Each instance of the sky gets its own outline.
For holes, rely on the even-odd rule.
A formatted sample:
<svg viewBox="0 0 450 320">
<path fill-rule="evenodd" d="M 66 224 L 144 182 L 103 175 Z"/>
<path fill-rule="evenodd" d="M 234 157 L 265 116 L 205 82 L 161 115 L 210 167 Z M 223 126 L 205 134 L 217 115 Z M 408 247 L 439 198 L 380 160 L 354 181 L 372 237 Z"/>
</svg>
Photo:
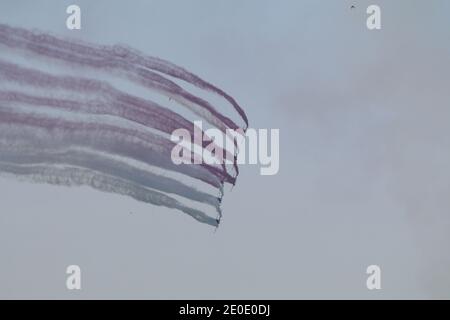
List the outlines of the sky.
<svg viewBox="0 0 450 320">
<path fill-rule="evenodd" d="M 258 166 L 244 165 L 234 190 L 227 189 L 223 202 L 223 222 L 217 231 L 173 210 L 143 204 L 128 198 L 99 192 L 86 187 L 65 188 L 21 182 L 0 177 L 0 298 L 209 299 L 266 299 L 357 298 L 361 299 L 402 298 L 448 298 L 450 283 L 450 256 L 448 252 L 450 220 L 450 128 L 447 122 L 450 116 L 448 85 L 450 81 L 450 21 L 446 14 L 450 9 L 449 1 L 295 1 L 219 0 L 157 1 L 19 1 L 0 2 L 0 22 L 103 44 L 124 43 L 149 54 L 175 62 L 230 93 L 246 111 L 252 128 L 280 128 L 280 170 L 276 176 L 260 176 Z M 82 271 L 82 290 L 70 291 L 65 287 L 66 266 L 78 264 Z M 82 9 L 82 30 L 67 31 L 65 8 L 77 3 Z M 371 31 L 366 28 L 366 9 L 371 3 L 381 6 L 382 29 Z M 366 267 L 373 264 L 380 265 L 382 290 L 367 290 L 366 285 Z"/>
</svg>

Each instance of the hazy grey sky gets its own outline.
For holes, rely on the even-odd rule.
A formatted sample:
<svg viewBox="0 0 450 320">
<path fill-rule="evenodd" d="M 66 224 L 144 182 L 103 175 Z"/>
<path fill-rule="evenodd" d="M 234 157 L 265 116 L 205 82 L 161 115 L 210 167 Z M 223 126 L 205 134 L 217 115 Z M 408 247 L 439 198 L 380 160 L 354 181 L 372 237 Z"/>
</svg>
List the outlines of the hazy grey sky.
<svg viewBox="0 0 450 320">
<path fill-rule="evenodd" d="M 0 178 L 0 298 L 381 298 L 449 298 L 450 280 L 450 257 L 447 246 L 450 242 L 450 113 L 448 85 L 450 81 L 450 1 L 355 1 L 356 9 L 350 10 L 351 1 L 262 1 L 258 0 L 226 1 L 41 1 L 1 1 L 0 21 L 15 26 L 34 28 L 105 44 L 126 43 L 149 54 L 167 59 L 187 68 L 230 93 L 246 109 L 252 128 L 280 128 L 280 173 L 275 176 L 260 176 L 258 167 L 242 166 L 237 186 L 224 197 L 224 222 L 216 234 L 210 228 L 172 210 L 146 205 L 127 198 L 83 188 L 67 189 Z M 83 289 L 77 293 L 65 288 L 65 268 L 71 264 L 81 265 Z M 68 31 L 65 27 L 66 7 L 74 2 L 82 8 L 82 31 Z M 366 27 L 366 7 L 376 3 L 382 8 L 382 30 L 370 32 Z M 382 291 L 366 290 L 366 266 L 376 264 L 382 268 Z"/>
</svg>

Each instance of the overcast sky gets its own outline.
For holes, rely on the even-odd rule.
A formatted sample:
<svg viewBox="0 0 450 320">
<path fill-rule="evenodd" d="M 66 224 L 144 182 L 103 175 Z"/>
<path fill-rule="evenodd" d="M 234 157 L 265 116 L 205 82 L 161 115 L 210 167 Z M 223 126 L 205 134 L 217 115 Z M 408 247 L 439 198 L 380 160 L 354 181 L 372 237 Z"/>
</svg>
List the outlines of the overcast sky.
<svg viewBox="0 0 450 320">
<path fill-rule="evenodd" d="M 252 128 L 280 128 L 280 174 L 261 177 L 257 166 L 242 166 L 237 185 L 223 200 L 223 223 L 217 232 L 175 211 L 137 202 L 128 198 L 83 188 L 66 188 L 25 183 L 0 177 L 0 298 L 365 298 L 449 298 L 450 280 L 450 124 L 449 86 L 450 80 L 450 1 L 355 1 L 356 9 L 350 10 L 352 1 L 268 1 L 252 0 L 212 1 L 208 0 L 168 1 L 16 1 L 0 2 L 0 21 L 11 25 L 44 30 L 57 34 L 106 44 L 125 43 L 149 54 L 175 62 L 222 88 L 236 98 L 246 111 Z M 65 28 L 66 6 L 75 3 L 81 6 L 82 12 L 82 31 L 70 31 Z M 82 268 L 82 291 L 67 291 L 65 267 L 75 263 Z M 366 266 L 378 264 L 382 271 L 382 290 L 369 292 L 366 287 Z M 382 9 L 382 30 L 370 31 L 366 28 L 366 7 L 377 3 Z"/>
</svg>

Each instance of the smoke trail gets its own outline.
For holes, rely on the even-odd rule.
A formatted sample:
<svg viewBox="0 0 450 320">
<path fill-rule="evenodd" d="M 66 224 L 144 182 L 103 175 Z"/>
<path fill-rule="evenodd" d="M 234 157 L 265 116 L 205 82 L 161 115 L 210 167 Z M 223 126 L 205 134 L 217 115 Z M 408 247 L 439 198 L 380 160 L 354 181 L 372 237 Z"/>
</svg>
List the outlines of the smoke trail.
<svg viewBox="0 0 450 320">
<path fill-rule="evenodd" d="M 168 134 L 179 128 L 187 129 L 193 137 L 194 133 L 194 124 L 176 113 L 149 100 L 145 100 L 122 92 L 114 88 L 107 83 L 93 79 L 55 76 L 50 74 L 25 68 L 0 60 L 0 84 L 4 80 L 16 82 L 22 85 L 31 85 L 35 87 L 70 90 L 85 94 L 90 93 L 95 95 L 95 100 L 84 101 L 83 105 L 80 101 L 87 99 L 82 96 L 78 97 L 77 101 L 65 99 L 53 99 L 46 97 L 39 97 L 27 95 L 16 91 L 0 91 L 0 101 L 14 102 L 59 108 L 71 111 L 75 110 L 87 113 L 112 115 L 121 117 L 161 131 Z M 229 151 L 216 146 L 219 152 L 224 152 L 228 160 L 233 158 Z M 239 172 L 235 161 L 234 165 L 235 175 Z M 206 147 L 209 143 L 205 141 L 201 147 Z"/>
<path fill-rule="evenodd" d="M 31 53 L 54 60 L 58 60 L 68 64 L 89 68 L 100 69 L 107 72 L 119 72 L 125 77 L 150 89 L 159 90 L 170 96 L 212 124 L 222 129 L 228 127 L 234 129 L 240 128 L 235 122 L 218 112 L 215 107 L 203 99 L 188 92 L 169 79 L 151 70 L 150 68 L 181 78 L 198 87 L 204 87 L 216 92 L 232 103 L 234 108 L 239 113 L 247 128 L 248 122 L 246 115 L 237 103 L 230 97 L 214 87 L 183 70 L 161 60 L 142 56 L 137 53 L 120 46 L 102 47 L 74 42 L 70 42 L 42 33 L 33 33 L 23 29 L 13 28 L 0 24 L 0 43 L 14 50 Z"/>
<path fill-rule="evenodd" d="M 191 216 L 199 221 L 213 226 L 217 226 L 217 220 L 198 210 L 186 206 L 174 199 L 160 192 L 155 191 L 143 188 L 137 184 L 111 176 L 106 175 L 86 169 L 67 166 L 63 168 L 54 167 L 46 165 L 24 166 L 8 163 L 0 163 L 0 172 L 9 173 L 16 175 L 34 182 L 41 182 L 58 185 L 75 186 L 87 185 L 102 191 L 115 193 L 129 196 L 140 201 L 160 206 L 177 209 Z"/>
<path fill-rule="evenodd" d="M 169 138 L 175 129 L 186 129 L 193 137 L 196 130 L 193 122 L 173 109 L 147 98 L 143 98 L 115 87 L 110 79 L 117 78 L 159 95 L 169 98 L 226 134 L 228 129 L 242 129 L 239 125 L 202 96 L 201 92 L 210 92 L 225 100 L 243 124 L 243 131 L 248 127 L 248 120 L 243 110 L 232 97 L 225 92 L 188 71 L 167 61 L 148 56 L 134 49 L 123 46 L 103 46 L 58 38 L 45 33 L 25 30 L 0 24 L 0 174 L 36 182 L 70 186 L 87 185 L 99 190 L 129 196 L 137 200 L 179 210 L 206 224 L 217 226 L 222 214 L 220 206 L 225 183 L 236 184 L 238 169 L 234 152 L 217 146 L 216 150 L 224 153 L 227 159 L 235 158 L 233 168 L 229 168 L 224 164 L 175 165 L 171 159 L 171 151 L 175 145 Z M 199 89 L 200 93 L 193 94 L 173 80 L 178 79 Z M 49 69 L 42 70 L 42 61 L 48 64 L 57 64 L 61 73 L 53 74 Z M 11 51 L 17 57 L 26 58 L 27 66 L 11 60 Z M 73 66 L 85 70 L 89 76 L 80 77 L 75 74 Z M 205 140 L 200 142 L 203 149 L 212 142 Z M 194 153 L 191 158 L 202 156 Z"/>
</svg>

